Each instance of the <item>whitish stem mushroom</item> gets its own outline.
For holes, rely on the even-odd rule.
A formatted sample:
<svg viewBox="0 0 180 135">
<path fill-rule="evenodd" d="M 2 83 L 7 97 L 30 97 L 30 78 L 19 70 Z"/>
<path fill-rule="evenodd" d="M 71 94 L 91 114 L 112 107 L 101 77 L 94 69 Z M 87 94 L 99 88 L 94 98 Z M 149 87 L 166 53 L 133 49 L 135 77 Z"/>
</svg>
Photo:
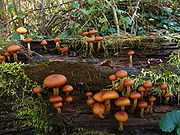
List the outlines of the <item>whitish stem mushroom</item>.
<svg viewBox="0 0 180 135">
<path fill-rule="evenodd" d="M 59 88 L 53 88 L 53 95 L 54 95 L 58 96 L 59 94 Z"/>
</svg>

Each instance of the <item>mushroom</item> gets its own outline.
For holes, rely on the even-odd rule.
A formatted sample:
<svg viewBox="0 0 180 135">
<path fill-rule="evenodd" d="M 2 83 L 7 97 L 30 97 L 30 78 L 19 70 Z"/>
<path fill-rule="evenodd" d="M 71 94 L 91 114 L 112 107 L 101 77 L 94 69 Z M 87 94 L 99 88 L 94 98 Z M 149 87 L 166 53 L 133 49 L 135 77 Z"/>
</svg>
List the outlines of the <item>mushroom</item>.
<svg viewBox="0 0 180 135">
<path fill-rule="evenodd" d="M 23 40 L 24 38 L 24 34 L 28 33 L 27 32 L 27 29 L 23 27 L 20 27 L 16 29 L 16 31 L 19 35 L 20 33 L 20 40 Z"/>
<path fill-rule="evenodd" d="M 64 99 L 60 96 L 56 96 L 52 95 L 54 96 L 50 96 L 49 100 L 51 104 L 52 103 L 53 104 L 57 102 L 62 102 L 63 100 Z"/>
<path fill-rule="evenodd" d="M 59 50 L 61 54 L 67 56 L 69 52 L 69 48 L 68 47 L 65 47 L 57 49 Z"/>
<path fill-rule="evenodd" d="M 104 100 L 103 101 L 102 96 L 104 92 L 105 91 L 101 91 L 97 93 L 93 96 L 93 99 L 97 101 L 98 102 L 103 102 Z"/>
<path fill-rule="evenodd" d="M 11 44 L 13 45 L 8 46 L 7 51 L 8 53 L 13 55 L 14 59 L 14 61 L 18 62 L 16 61 L 18 61 L 17 54 L 21 49 L 21 47 L 15 44 Z"/>
<path fill-rule="evenodd" d="M 123 80 L 124 82 L 123 78 L 128 77 L 128 75 L 127 71 L 123 70 L 118 70 L 118 72 L 117 70 L 115 74 L 119 81 L 120 80 L 121 81 L 119 86 L 118 89 L 120 91 L 122 91 L 124 87 L 123 86 Z"/>
<path fill-rule="evenodd" d="M 115 105 L 119 107 L 121 107 L 121 111 L 125 111 L 125 106 L 129 106 L 130 104 L 130 100 L 126 97 L 119 97 L 119 98 L 115 100 Z"/>
<path fill-rule="evenodd" d="M 56 43 L 56 48 L 60 48 L 61 41 L 60 38 L 56 37 L 54 40 L 55 45 Z"/>
<path fill-rule="evenodd" d="M 120 112 L 116 112 L 114 115 L 115 119 L 118 121 L 119 125 L 119 131 L 123 132 L 121 131 L 123 131 L 123 123 L 126 122 L 127 122 L 128 118 L 128 114 L 125 112 L 118 111 Z"/>
<path fill-rule="evenodd" d="M 91 39 L 95 40 L 95 35 L 96 35 L 98 31 L 97 31 L 94 29 L 93 29 L 89 31 L 88 34 L 89 35 Z"/>
<path fill-rule="evenodd" d="M 104 38 L 100 36 L 96 36 L 95 39 L 95 43 L 96 41 L 98 45 L 97 50 L 98 53 L 101 48 L 101 40 L 102 42 Z M 105 52 L 105 48 L 102 44 L 102 46 Z"/>
<path fill-rule="evenodd" d="M 38 96 L 42 96 L 41 95 L 42 90 L 40 86 L 36 86 L 38 87 L 34 87 L 32 90 L 32 92 L 38 95 Z"/>
<path fill-rule="evenodd" d="M 91 97 L 86 100 L 86 104 L 91 107 L 92 107 L 95 102 L 95 100 Z"/>
<path fill-rule="evenodd" d="M 133 67 L 133 63 L 132 56 L 136 53 L 132 50 L 130 50 L 128 51 L 129 61 L 129 67 Z"/>
<path fill-rule="evenodd" d="M 125 79 L 124 82 L 124 86 L 127 87 L 126 96 L 129 97 L 131 91 L 131 87 L 134 83 L 134 80 L 129 79 Z"/>
<path fill-rule="evenodd" d="M 5 56 L 1 55 L 0 56 L 0 64 L 4 64 L 5 62 Z"/>
<path fill-rule="evenodd" d="M 152 112 L 153 114 L 153 107 L 155 100 L 156 102 L 156 97 L 152 96 L 149 98 L 150 106 L 149 110 L 151 114 Z"/>
<path fill-rule="evenodd" d="M 57 109 L 58 113 L 61 113 L 61 108 L 63 107 L 63 103 L 61 102 L 57 102 L 53 104 L 53 107 Z"/>
<path fill-rule="evenodd" d="M 43 45 L 44 50 L 46 50 L 47 52 L 47 47 L 46 47 L 48 44 L 46 40 L 42 40 L 41 43 L 42 47 Z"/>
<path fill-rule="evenodd" d="M 133 105 L 131 110 L 132 114 L 135 110 L 137 105 L 138 98 L 139 100 L 141 98 L 141 94 L 137 92 L 131 92 L 130 97 L 133 101 Z"/>
<path fill-rule="evenodd" d="M 63 88 L 63 92 L 67 93 L 66 94 L 66 95 L 70 95 L 68 94 L 73 91 L 73 87 L 70 85 L 65 85 Z"/>
<path fill-rule="evenodd" d="M 93 105 L 92 110 L 94 114 L 100 118 L 104 119 L 102 118 L 104 118 L 103 114 L 105 113 L 105 108 L 104 104 L 100 103 L 96 103 L 94 104 Z"/>
<path fill-rule="evenodd" d="M 145 108 L 149 107 L 148 106 L 148 103 L 144 101 L 140 101 L 138 104 L 138 108 L 139 107 L 141 111 L 140 112 L 140 117 L 143 118 L 144 116 L 144 112 Z"/>
<path fill-rule="evenodd" d="M 26 38 L 22 40 L 24 41 L 22 42 L 27 43 L 28 47 L 28 53 L 31 54 L 31 45 L 30 45 L 32 41 L 32 38 Z"/>
<path fill-rule="evenodd" d="M 168 88 L 168 84 L 165 82 L 160 85 L 160 89 L 162 90 L 162 95 L 164 96 L 165 95 Z"/>
<path fill-rule="evenodd" d="M 142 100 L 144 96 L 144 92 L 147 90 L 142 86 L 141 85 L 138 89 L 138 90 L 141 94 L 141 98 Z"/>
<path fill-rule="evenodd" d="M 150 80 L 146 80 L 147 81 L 144 81 L 143 86 L 146 90 L 145 93 L 146 95 L 147 93 L 153 86 L 152 82 Z"/>
<path fill-rule="evenodd" d="M 105 111 L 108 112 L 110 111 L 111 107 L 110 100 L 112 99 L 116 99 L 120 96 L 119 95 L 116 91 L 110 90 L 108 91 L 104 91 L 102 95 L 102 99 L 104 100 L 105 104 L 105 109 L 106 107 Z"/>
<path fill-rule="evenodd" d="M 70 103 L 72 103 L 74 100 L 75 99 L 71 96 L 66 96 L 65 98 L 65 102 Z"/>
<path fill-rule="evenodd" d="M 115 85 L 115 82 L 117 79 L 116 75 L 112 74 L 113 75 L 109 75 L 108 79 L 112 82 L 112 86 L 114 89 Z"/>
<path fill-rule="evenodd" d="M 61 87 L 64 86 L 66 84 L 67 80 L 67 79 L 64 75 L 58 74 L 54 74 L 47 76 L 44 80 L 43 85 L 44 87 L 49 88 L 53 88 L 53 95 L 59 95 L 59 88 L 63 88 Z"/>
</svg>

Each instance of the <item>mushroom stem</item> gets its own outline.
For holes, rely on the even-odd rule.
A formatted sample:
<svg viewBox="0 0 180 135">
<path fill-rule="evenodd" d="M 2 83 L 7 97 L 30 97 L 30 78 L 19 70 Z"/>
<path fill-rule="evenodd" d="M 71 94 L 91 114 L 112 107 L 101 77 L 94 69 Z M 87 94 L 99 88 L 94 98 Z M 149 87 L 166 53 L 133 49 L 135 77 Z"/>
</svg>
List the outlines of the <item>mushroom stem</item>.
<svg viewBox="0 0 180 135">
<path fill-rule="evenodd" d="M 89 56 L 92 56 L 93 57 L 94 48 L 93 47 L 93 43 L 90 42 L 89 44 L 90 46 L 89 52 Z"/>
<path fill-rule="evenodd" d="M 16 53 L 13 54 L 14 60 L 16 62 L 18 62 L 18 58 Z"/>
<path fill-rule="evenodd" d="M 153 113 L 153 108 L 154 102 L 150 102 L 149 111 L 151 113 Z"/>
<path fill-rule="evenodd" d="M 60 112 L 61 114 L 61 108 L 59 107 L 60 108 L 56 108 L 59 114 Z"/>
<path fill-rule="evenodd" d="M 111 107 L 110 100 L 106 100 L 104 104 L 105 104 L 105 112 L 109 112 L 111 109 Z"/>
<path fill-rule="evenodd" d="M 24 35 L 20 34 L 20 40 L 23 40 L 24 39 Z"/>
<path fill-rule="evenodd" d="M 130 86 L 127 86 L 126 98 L 127 97 L 131 96 L 130 95 L 131 90 Z"/>
<path fill-rule="evenodd" d="M 141 118 L 144 118 L 144 108 L 141 108 L 140 115 Z"/>
<path fill-rule="evenodd" d="M 121 106 L 121 111 L 125 111 L 125 106 Z"/>
<path fill-rule="evenodd" d="M 121 133 L 124 129 L 123 124 L 123 122 L 119 122 L 119 128 L 118 128 Z"/>
<path fill-rule="evenodd" d="M 129 67 L 133 67 L 133 63 L 132 56 L 131 54 L 129 57 Z"/>
<path fill-rule="evenodd" d="M 139 100 L 135 99 L 134 100 L 133 105 L 131 109 L 131 111 L 133 114 L 137 106 L 137 101 Z"/>
<path fill-rule="evenodd" d="M 53 95 L 58 96 L 59 94 L 59 88 L 53 88 Z"/>
</svg>

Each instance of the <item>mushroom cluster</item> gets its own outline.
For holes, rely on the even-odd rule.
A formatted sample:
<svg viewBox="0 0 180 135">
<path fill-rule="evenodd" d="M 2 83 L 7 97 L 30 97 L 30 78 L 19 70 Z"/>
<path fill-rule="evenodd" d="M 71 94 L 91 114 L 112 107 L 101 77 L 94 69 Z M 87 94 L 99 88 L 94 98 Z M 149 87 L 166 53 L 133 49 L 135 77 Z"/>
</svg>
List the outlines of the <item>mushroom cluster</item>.
<svg viewBox="0 0 180 135">
<path fill-rule="evenodd" d="M 53 91 L 51 95 L 50 93 L 49 101 L 55 109 L 59 112 L 61 112 L 61 109 L 65 103 L 72 103 L 74 100 L 73 96 L 70 95 L 74 90 L 72 86 L 68 84 L 67 83 L 67 79 L 64 75 L 60 74 L 52 74 L 48 76 L 44 79 L 43 84 L 43 88 L 45 88 L 49 90 L 50 92 L 51 90 Z M 39 95 L 37 96 L 41 96 L 42 91 L 43 91 L 41 87 L 39 86 L 35 87 L 32 90 L 33 93 Z"/>
<path fill-rule="evenodd" d="M 82 34 L 80 35 L 84 37 L 84 46 L 81 48 L 85 48 L 86 52 L 86 54 L 84 55 L 88 56 L 93 57 L 93 53 L 94 55 L 95 53 L 100 51 L 102 48 L 104 52 L 105 51 L 105 47 L 102 43 L 102 42 L 104 39 L 104 37 L 97 35 L 98 31 L 94 29 L 90 30 L 87 32 L 80 33 Z M 96 52 L 95 50 L 96 47 Z"/>
</svg>

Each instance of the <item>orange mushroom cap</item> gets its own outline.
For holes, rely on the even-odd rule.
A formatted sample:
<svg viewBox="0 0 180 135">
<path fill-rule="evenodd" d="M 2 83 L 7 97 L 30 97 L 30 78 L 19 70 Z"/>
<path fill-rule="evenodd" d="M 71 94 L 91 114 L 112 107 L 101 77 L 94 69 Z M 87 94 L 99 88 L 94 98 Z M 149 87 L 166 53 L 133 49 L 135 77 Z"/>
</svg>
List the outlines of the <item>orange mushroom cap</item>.
<svg viewBox="0 0 180 135">
<path fill-rule="evenodd" d="M 65 85 L 63 88 L 63 92 L 72 92 L 73 91 L 73 87 L 70 85 Z"/>
<path fill-rule="evenodd" d="M 114 114 L 114 118 L 115 117 L 117 121 L 122 122 L 126 122 L 128 119 L 128 114 L 125 112 L 119 112 L 121 111 L 117 112 Z"/>
<path fill-rule="evenodd" d="M 46 40 L 42 40 L 41 43 L 41 45 L 48 45 L 47 41 Z"/>
<path fill-rule="evenodd" d="M 143 86 L 145 89 L 150 88 L 152 88 L 153 85 L 151 81 L 149 80 L 145 81 L 144 80 Z"/>
<path fill-rule="evenodd" d="M 16 29 L 16 32 L 19 34 L 26 34 L 27 33 L 27 29 L 23 27 L 20 27 Z"/>
<path fill-rule="evenodd" d="M 120 98 L 116 99 L 115 104 L 117 106 L 129 106 L 130 104 L 130 100 L 126 97 L 118 97 Z"/>
<path fill-rule="evenodd" d="M 148 106 L 148 103 L 144 101 L 140 101 L 138 104 L 138 107 L 142 109 L 145 108 L 149 107 Z"/>
<path fill-rule="evenodd" d="M 44 87 L 51 88 L 60 88 L 66 84 L 67 80 L 67 79 L 64 75 L 58 74 L 54 74 L 47 76 L 44 80 L 43 85 Z"/>
<path fill-rule="evenodd" d="M 111 81 L 115 81 L 117 79 L 116 75 L 112 74 L 113 75 L 109 75 L 108 79 Z"/>
<path fill-rule="evenodd" d="M 135 53 L 133 50 L 129 50 L 128 53 L 129 56 L 132 55 L 136 54 Z"/>
<path fill-rule="evenodd" d="M 128 75 L 127 71 L 123 70 L 118 70 L 117 72 L 116 70 L 115 76 L 116 74 L 117 78 L 123 78 L 128 76 Z"/>
<path fill-rule="evenodd" d="M 62 102 L 63 100 L 64 99 L 60 96 L 50 96 L 49 100 L 51 103 Z"/>
<path fill-rule="evenodd" d="M 105 91 L 101 91 L 97 93 L 92 97 L 98 102 L 103 102 L 104 101 L 102 97 L 102 96 L 104 92 Z"/>
<path fill-rule="evenodd" d="M 124 86 L 128 87 L 126 86 L 132 86 L 134 84 L 134 80 L 129 79 L 125 79 L 124 82 Z"/>
<path fill-rule="evenodd" d="M 141 94 L 137 92 L 131 92 L 130 94 L 130 98 L 133 99 L 137 99 L 141 98 Z"/>
<path fill-rule="evenodd" d="M 37 86 L 38 87 L 35 87 L 32 89 L 33 93 L 37 93 L 35 94 L 40 93 L 42 92 L 42 91 L 41 87 Z"/>
<path fill-rule="evenodd" d="M 11 54 L 16 53 L 21 50 L 21 47 L 15 44 L 8 46 L 7 51 L 7 52 Z"/>
<path fill-rule="evenodd" d="M 22 42 L 27 43 L 31 43 L 32 42 L 32 38 L 26 38 L 22 40 L 24 41 Z"/>
<path fill-rule="evenodd" d="M 110 91 L 104 91 L 102 95 L 102 99 L 105 101 L 106 100 L 117 99 L 119 96 L 118 92 L 117 92 L 113 90 L 108 90 Z"/>
</svg>

